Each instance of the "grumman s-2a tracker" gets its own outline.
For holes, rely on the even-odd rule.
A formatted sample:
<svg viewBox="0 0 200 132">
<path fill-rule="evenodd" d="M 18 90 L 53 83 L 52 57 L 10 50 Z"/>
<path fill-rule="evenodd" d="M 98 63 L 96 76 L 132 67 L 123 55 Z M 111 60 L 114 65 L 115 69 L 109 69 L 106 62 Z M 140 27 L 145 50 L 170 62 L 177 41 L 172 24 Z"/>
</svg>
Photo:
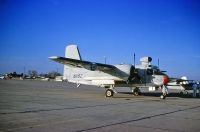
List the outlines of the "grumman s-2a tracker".
<svg viewBox="0 0 200 132">
<path fill-rule="evenodd" d="M 79 50 L 77 46 L 78 45 L 67 45 L 65 53 L 65 57 L 53 56 L 48 58 L 59 63 L 64 64 L 64 70 L 63 79 L 68 81 L 69 82 L 76 83 L 78 87 L 80 84 L 93 85 L 106 88 L 105 96 L 107 97 L 111 97 L 116 93 L 115 87 L 126 87 L 130 88 L 135 95 L 138 95 L 140 91 L 139 88 L 141 87 L 150 88 L 148 87 L 163 88 L 161 97 L 163 100 L 166 96 L 166 86 L 169 81 L 169 79 L 167 75 L 161 71 L 160 71 L 158 67 L 156 66 L 151 65 L 152 58 L 150 57 L 144 57 L 140 59 L 142 65 L 122 64 L 114 65 L 98 63 L 94 62 L 86 61 L 82 60 Z"/>
</svg>

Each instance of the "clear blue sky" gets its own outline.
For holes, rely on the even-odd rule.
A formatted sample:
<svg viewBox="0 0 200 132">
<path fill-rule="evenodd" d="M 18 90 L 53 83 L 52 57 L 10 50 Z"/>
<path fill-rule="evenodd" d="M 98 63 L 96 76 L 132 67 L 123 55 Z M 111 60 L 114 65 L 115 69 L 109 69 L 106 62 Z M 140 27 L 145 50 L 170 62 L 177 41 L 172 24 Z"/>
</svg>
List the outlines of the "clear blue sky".
<svg viewBox="0 0 200 132">
<path fill-rule="evenodd" d="M 0 0 L 0 73 L 11 72 L 15 71 L 19 72 L 23 72 L 24 67 L 26 67 L 26 71 L 31 70 L 36 70 L 43 73 L 58 69 L 62 73 L 63 66 L 50 61 L 48 57 L 53 55 L 64 56 L 64 52 L 65 46 L 72 43 L 78 45 L 83 59 L 103 63 L 104 61 L 104 56 L 107 56 L 109 64 L 126 63 L 133 63 L 133 54 L 136 53 L 136 62 L 139 63 L 139 58 L 143 56 L 149 56 L 153 57 L 153 64 L 157 64 L 157 59 L 160 58 L 160 66 L 163 70 L 167 70 L 169 75 L 175 77 L 179 77 L 185 75 L 192 79 L 200 79 L 200 1 L 196 0 Z"/>
</svg>

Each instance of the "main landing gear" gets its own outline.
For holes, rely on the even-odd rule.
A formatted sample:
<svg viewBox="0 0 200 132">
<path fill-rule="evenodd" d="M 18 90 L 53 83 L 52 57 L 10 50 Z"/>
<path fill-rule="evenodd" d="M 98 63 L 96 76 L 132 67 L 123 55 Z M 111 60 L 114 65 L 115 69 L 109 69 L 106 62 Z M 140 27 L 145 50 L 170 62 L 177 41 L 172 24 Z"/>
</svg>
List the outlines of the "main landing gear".
<svg viewBox="0 0 200 132">
<path fill-rule="evenodd" d="M 111 89 L 107 89 L 105 95 L 107 97 L 113 97 L 114 93 L 115 92 Z"/>
<path fill-rule="evenodd" d="M 133 89 L 131 87 L 131 90 L 133 94 L 133 95 L 137 96 L 141 95 L 141 91 L 140 91 L 139 87 L 137 87 Z"/>
<path fill-rule="evenodd" d="M 104 87 L 109 89 L 106 89 L 105 96 L 106 97 L 113 97 L 114 93 L 116 93 L 115 89 L 114 91 L 114 87 L 115 86 L 111 85 L 108 87 Z"/>
<path fill-rule="evenodd" d="M 105 95 L 105 97 L 113 97 L 114 93 L 118 93 L 113 89 L 115 88 L 111 87 L 110 88 L 106 90 Z M 139 87 L 133 88 L 135 89 L 131 88 L 131 90 L 133 94 L 133 95 L 137 96 L 141 95 L 141 91 L 140 91 Z"/>
</svg>

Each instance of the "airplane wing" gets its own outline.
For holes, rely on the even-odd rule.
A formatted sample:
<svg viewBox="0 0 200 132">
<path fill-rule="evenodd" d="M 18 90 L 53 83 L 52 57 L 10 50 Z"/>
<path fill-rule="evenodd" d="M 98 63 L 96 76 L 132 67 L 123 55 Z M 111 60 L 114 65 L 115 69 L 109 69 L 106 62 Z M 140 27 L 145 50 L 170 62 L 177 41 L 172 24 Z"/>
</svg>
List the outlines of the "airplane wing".
<svg viewBox="0 0 200 132">
<path fill-rule="evenodd" d="M 95 70 L 106 71 L 115 69 L 116 67 L 112 65 L 98 63 L 94 63 L 92 62 L 79 60 L 68 58 L 56 56 L 53 56 L 48 58 L 59 63 L 66 65 L 68 65 L 73 67 L 86 68 L 86 69 L 94 71 Z"/>
</svg>

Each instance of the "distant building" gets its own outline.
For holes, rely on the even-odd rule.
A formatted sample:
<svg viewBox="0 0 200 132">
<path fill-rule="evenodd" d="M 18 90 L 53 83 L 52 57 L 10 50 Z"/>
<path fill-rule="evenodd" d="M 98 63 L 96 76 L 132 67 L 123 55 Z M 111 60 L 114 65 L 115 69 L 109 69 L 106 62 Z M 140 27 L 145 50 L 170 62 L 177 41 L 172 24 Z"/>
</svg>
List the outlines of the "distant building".
<svg viewBox="0 0 200 132">
<path fill-rule="evenodd" d="M 55 81 L 63 81 L 63 76 L 56 76 Z"/>
</svg>

